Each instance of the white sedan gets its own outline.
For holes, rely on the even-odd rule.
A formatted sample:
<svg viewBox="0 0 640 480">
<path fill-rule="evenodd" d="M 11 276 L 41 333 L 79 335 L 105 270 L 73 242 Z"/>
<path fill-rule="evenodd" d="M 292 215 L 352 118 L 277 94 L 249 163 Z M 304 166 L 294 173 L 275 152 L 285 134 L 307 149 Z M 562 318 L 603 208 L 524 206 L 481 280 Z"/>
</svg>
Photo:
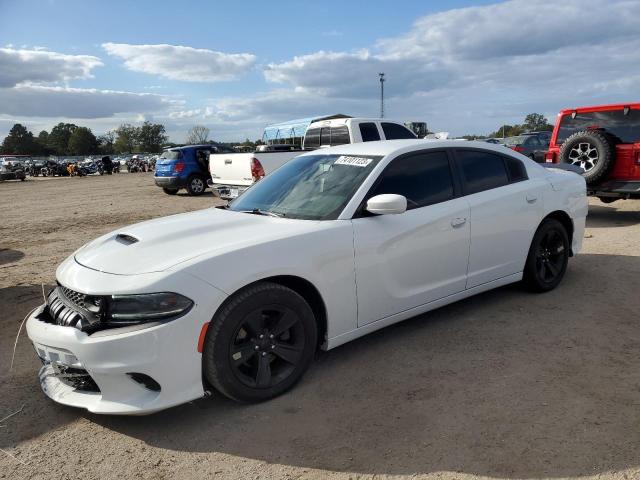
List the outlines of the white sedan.
<svg viewBox="0 0 640 480">
<path fill-rule="evenodd" d="M 346 145 L 302 154 L 269 175 L 228 206 L 156 219 L 116 230 L 83 246 L 60 265 L 56 273 L 58 285 L 27 321 L 27 332 L 44 364 L 39 375 L 43 391 L 55 401 L 99 413 L 122 414 L 150 413 L 201 397 L 211 388 L 240 402 L 262 401 L 283 393 L 297 382 L 310 364 L 317 348 L 331 349 L 370 332 L 489 289 L 520 281 L 539 293 L 555 288 L 564 276 L 569 257 L 580 251 L 587 211 L 585 179 L 571 172 L 548 170 L 517 153 L 482 142 L 399 140 Z"/>
</svg>

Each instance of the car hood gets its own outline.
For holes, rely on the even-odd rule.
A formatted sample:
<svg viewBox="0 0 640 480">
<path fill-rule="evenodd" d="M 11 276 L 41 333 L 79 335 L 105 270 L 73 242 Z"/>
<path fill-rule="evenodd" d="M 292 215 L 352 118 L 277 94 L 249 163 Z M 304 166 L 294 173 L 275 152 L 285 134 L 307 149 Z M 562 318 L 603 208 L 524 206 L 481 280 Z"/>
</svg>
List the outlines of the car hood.
<svg viewBox="0 0 640 480">
<path fill-rule="evenodd" d="M 75 253 L 74 257 L 76 262 L 84 266 L 101 272 L 124 275 L 131 275 L 163 271 L 199 256 L 205 255 L 210 256 L 253 246 L 277 239 L 304 233 L 320 228 L 322 222 L 271 217 L 211 208 L 204 210 L 171 216 L 148 221 L 122 228 L 101 237 L 87 244 Z"/>
</svg>

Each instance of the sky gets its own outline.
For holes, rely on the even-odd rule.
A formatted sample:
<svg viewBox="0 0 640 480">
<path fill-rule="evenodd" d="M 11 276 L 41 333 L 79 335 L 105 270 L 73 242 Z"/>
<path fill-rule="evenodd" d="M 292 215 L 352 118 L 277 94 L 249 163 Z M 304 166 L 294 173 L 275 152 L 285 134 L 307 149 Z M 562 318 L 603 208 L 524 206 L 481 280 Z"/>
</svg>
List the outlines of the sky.
<svg viewBox="0 0 640 480">
<path fill-rule="evenodd" d="M 17 121 L 36 133 L 63 121 L 90 127 L 98 135 L 125 123 L 138 124 L 146 120 L 164 124 L 172 142 L 184 142 L 188 130 L 196 124 L 208 126 L 215 141 L 259 139 L 266 124 L 303 117 L 337 113 L 368 117 L 380 115 L 378 72 L 385 72 L 385 117 L 401 121 L 426 121 L 432 131 L 449 131 L 454 135 L 490 133 L 503 124 L 521 123 L 529 112 L 543 113 L 552 124 L 559 109 L 593 104 L 637 101 L 640 72 L 640 0 L 598 0 L 422 1 L 326 0 L 322 2 L 290 1 L 184 1 L 0 0 L 0 140 Z"/>
</svg>

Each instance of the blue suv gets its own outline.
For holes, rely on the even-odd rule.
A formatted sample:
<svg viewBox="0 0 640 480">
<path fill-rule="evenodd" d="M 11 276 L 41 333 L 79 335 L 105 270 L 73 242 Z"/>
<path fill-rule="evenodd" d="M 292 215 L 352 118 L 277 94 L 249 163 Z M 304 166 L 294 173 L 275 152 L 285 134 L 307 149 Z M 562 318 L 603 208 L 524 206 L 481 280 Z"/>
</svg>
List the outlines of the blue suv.
<svg viewBox="0 0 640 480">
<path fill-rule="evenodd" d="M 207 187 L 207 180 L 209 176 L 209 155 L 213 153 L 236 153 L 233 149 L 220 145 L 191 145 L 166 149 L 157 160 L 154 177 L 156 185 L 162 188 L 166 194 L 175 195 L 181 188 L 185 188 L 190 196 L 202 195 Z"/>
</svg>

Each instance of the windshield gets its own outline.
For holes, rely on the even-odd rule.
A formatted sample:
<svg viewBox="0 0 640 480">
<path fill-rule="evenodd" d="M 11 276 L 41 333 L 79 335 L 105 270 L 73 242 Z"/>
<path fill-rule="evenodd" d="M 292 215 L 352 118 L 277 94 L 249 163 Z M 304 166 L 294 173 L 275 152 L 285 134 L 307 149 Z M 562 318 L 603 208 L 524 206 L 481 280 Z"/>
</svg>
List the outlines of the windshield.
<svg viewBox="0 0 640 480">
<path fill-rule="evenodd" d="M 179 150 L 165 150 L 159 158 L 163 160 L 172 160 L 181 159 L 183 156 L 181 151 Z"/>
<path fill-rule="evenodd" d="M 257 211 L 275 214 L 291 218 L 318 220 L 329 220 L 337 218 L 355 192 L 382 157 L 378 156 L 348 156 L 333 154 L 335 155 L 308 155 L 296 157 L 257 183 L 228 206 L 233 211 Z"/>
<path fill-rule="evenodd" d="M 519 145 L 523 143 L 526 139 L 528 137 L 522 136 L 515 136 L 513 137 L 508 137 L 504 139 L 502 143 L 505 145 L 510 145 L 508 146 L 515 145 Z"/>
</svg>

